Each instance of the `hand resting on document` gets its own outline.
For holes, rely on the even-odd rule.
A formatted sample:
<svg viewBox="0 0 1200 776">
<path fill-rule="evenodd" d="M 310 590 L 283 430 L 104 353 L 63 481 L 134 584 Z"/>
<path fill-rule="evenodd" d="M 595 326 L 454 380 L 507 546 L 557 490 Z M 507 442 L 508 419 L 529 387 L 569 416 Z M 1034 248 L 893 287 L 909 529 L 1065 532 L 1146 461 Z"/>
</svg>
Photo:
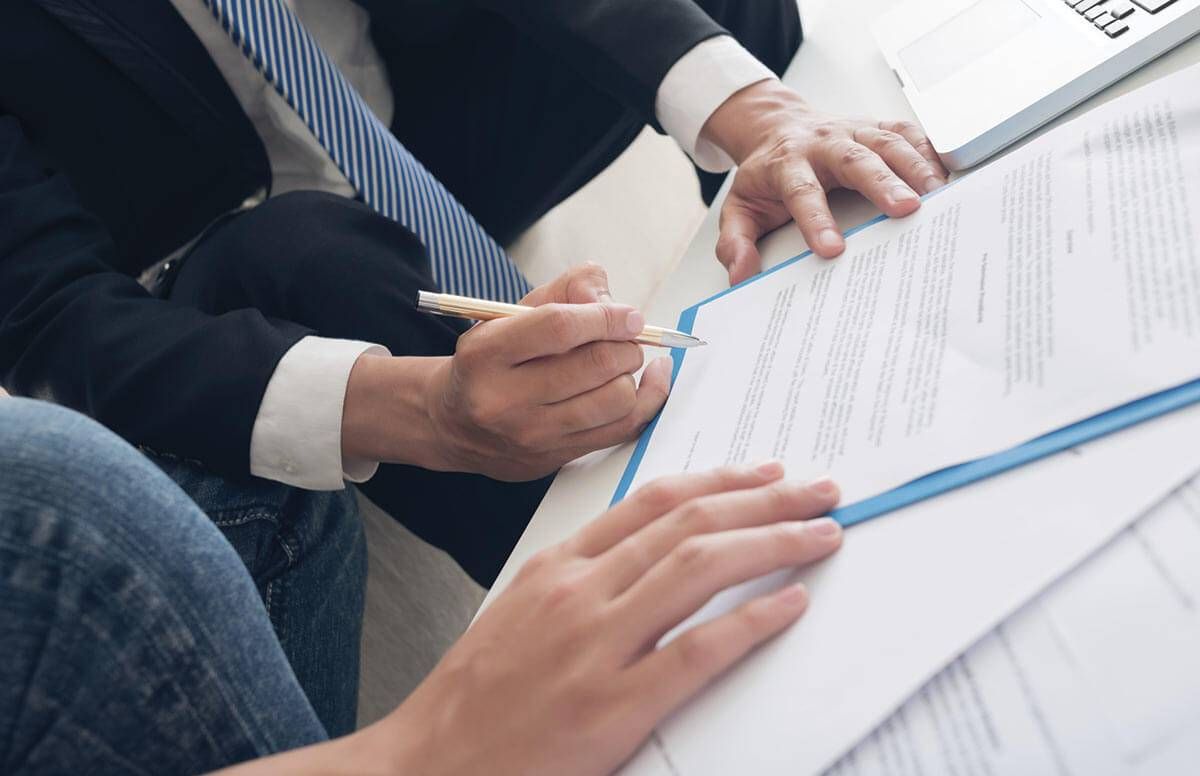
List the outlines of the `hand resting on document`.
<svg viewBox="0 0 1200 776">
<path fill-rule="evenodd" d="M 842 253 L 846 246 L 826 200 L 826 191 L 839 187 L 858 191 L 890 217 L 909 215 L 920 207 L 919 197 L 945 184 L 948 174 L 921 128 L 909 122 L 854 119 L 825 114 L 810 107 L 798 94 L 777 80 L 765 80 L 735 93 L 711 115 L 701 134 L 728 153 L 739 166 L 721 212 L 716 255 L 728 271 L 731 285 L 742 281 L 761 270 L 761 258 L 755 244 L 760 237 L 794 219 L 809 247 L 819 256 L 829 259 Z"/>
<path fill-rule="evenodd" d="M 663 478 L 641 489 L 562 543 L 536 554 L 402 705 L 382 720 L 347 737 L 250 763 L 232 771 L 237 774 L 295 773 L 498 774 L 606 774 L 620 766 L 666 716 L 745 655 L 799 618 L 809 603 L 804 587 L 793 584 L 689 629 L 660 646 L 661 639 L 723 589 L 776 570 L 813 563 L 839 549 L 842 529 L 824 515 L 838 502 L 838 488 L 827 479 L 804 485 L 785 481 L 780 463 Z"/>
</svg>

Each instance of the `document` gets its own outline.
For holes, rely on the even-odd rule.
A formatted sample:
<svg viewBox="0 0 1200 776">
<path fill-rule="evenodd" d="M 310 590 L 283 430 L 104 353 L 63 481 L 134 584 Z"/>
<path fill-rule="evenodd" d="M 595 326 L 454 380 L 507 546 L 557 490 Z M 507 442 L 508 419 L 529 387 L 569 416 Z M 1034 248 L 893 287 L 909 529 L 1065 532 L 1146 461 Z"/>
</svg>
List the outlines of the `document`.
<svg viewBox="0 0 1200 776">
<path fill-rule="evenodd" d="M 1112 409 L 1200 378 L 1200 99 L 1200 72 L 1193 69 L 1165 79 L 1054 131 L 927 198 L 918 214 L 876 222 L 848 238 L 846 254 L 833 261 L 804 256 L 688 310 L 681 325 L 710 344 L 680 354 L 672 395 L 631 463 L 623 489 L 666 474 L 771 458 L 783 459 L 791 477 L 806 479 L 830 472 L 843 488 L 845 504 L 853 504 L 949 466 L 989 456 Z M 1200 398 L 1199 385 L 1191 387 L 1190 401 Z"/>
<path fill-rule="evenodd" d="M 1086 563 L 1015 614 L 943 670 L 829 772 L 830 776 L 913 776 L 936 773 L 982 776 L 997 774 L 1049 774 L 1099 776 L 1172 776 L 1196 771 L 1200 758 L 1200 482 L 1197 478 L 1173 494 Z"/>
<path fill-rule="evenodd" d="M 1200 468 L 1200 406 L 1193 405 L 1146 421 L 1116 434 L 1097 438 L 961 488 L 905 505 L 883 519 L 867 521 L 847 532 L 844 549 L 828 560 L 799 574 L 781 573 L 724 592 L 668 637 L 725 612 L 753 596 L 799 578 L 809 586 L 812 603 L 802 620 L 741 663 L 664 723 L 627 766 L 627 773 L 636 775 L 813 774 L 830 768 L 943 668 L 1019 608 L 1097 550 Z M 1138 327 L 1127 331 L 1151 332 L 1153 342 L 1127 338 L 1099 342 L 1073 330 L 1062 312 L 1068 296 L 1089 315 L 1087 300 L 1054 285 L 1054 350 L 1043 361 L 1041 383 L 1014 376 L 1039 374 L 1028 359 L 1023 366 L 1000 362 L 1003 374 L 1012 374 L 1011 393 L 1031 413 L 1070 415 L 1062 409 L 1070 400 L 1034 401 L 1040 393 L 1054 395 L 1079 379 L 1050 364 L 1060 358 L 1105 370 L 1105 380 L 1123 382 L 1127 388 L 1142 375 L 1142 365 L 1169 384 L 1170 366 L 1149 355 L 1165 337 L 1187 342 L 1187 329 L 1162 322 L 1156 311 L 1170 309 L 1165 298 L 1172 296 L 1178 321 L 1182 303 L 1169 292 L 1176 288 L 1161 277 L 1109 309 L 1108 319 L 1090 321 L 1109 330 L 1119 318 L 1129 324 L 1131 304 L 1147 302 Z M 1192 179 L 1199 178 L 1195 157 L 1200 141 L 1200 69 L 1193 68 L 1107 105 L 1030 144 L 927 202 L 931 205 L 995 168 L 997 184 L 1049 148 L 1085 173 L 1091 164 L 1093 183 L 1067 198 L 1066 212 L 1077 212 L 1080 202 L 1091 202 L 1095 230 L 1112 228 L 1113 218 L 1101 218 L 1099 180 L 1110 186 L 1100 161 L 1081 163 L 1072 149 L 1089 138 L 1102 138 L 1107 127 L 1123 126 L 1169 104 L 1178 148 Z M 709 439 L 724 435 L 740 446 L 724 418 L 729 406 L 713 404 L 701 420 L 678 383 L 671 402 L 684 397 L 679 416 L 694 424 L 688 433 L 669 432 L 665 438 L 686 441 L 666 446 L 680 451 L 675 468 L 702 468 L 701 457 L 713 454 Z M 987 389 L 986 370 L 965 362 L 982 361 L 987 352 L 969 327 L 954 329 L 955 347 L 944 350 L 941 373 L 978 374 L 978 390 Z M 1182 262 L 1163 257 L 1158 268 L 1134 266 L 1135 260 L 1106 252 L 1094 272 L 1071 280 L 1112 298 L 1110 264 L 1124 264 L 1135 279 L 1142 273 L 1157 273 Z M 775 428 L 798 427 L 807 408 L 798 408 L 794 420 L 756 399 L 744 413 L 756 428 L 747 457 L 758 457 L 757 440 Z M 790 379 L 792 373 L 775 369 L 788 362 L 775 354 L 799 338 L 816 350 L 819 334 L 788 323 L 787 333 L 772 334 L 761 361 Z M 984 322 L 992 313 L 986 284 L 1004 265 L 998 254 L 972 264 L 979 272 Z M 906 360 L 897 360 L 890 372 L 893 387 L 879 404 L 885 407 L 908 380 L 924 379 L 928 366 L 909 379 Z M 1124 218 L 1169 223 L 1170 205 L 1157 201 L 1144 216 L 1134 216 L 1116 202 L 1111 207 Z M 959 419 L 970 427 L 989 427 L 993 442 L 1003 436 L 992 416 L 1000 409 Z M 952 407 L 961 399 L 949 397 L 944 378 L 923 406 Z M 858 480 L 858 496 L 905 476 L 892 469 L 872 484 Z M 826 379 L 826 362 L 819 359 L 802 368 L 804 381 Z M 1001 294 L 1003 310 L 1030 296 L 1016 280 L 1011 295 Z M 929 426 L 951 440 L 965 437 L 961 429 L 943 428 L 937 410 Z M 769 396 L 780 380 L 768 376 L 747 394 Z M 912 287 L 912 298 L 918 300 L 941 281 L 931 277 Z M 811 294 L 806 306 L 792 305 L 793 314 L 807 316 L 813 304 L 832 304 L 831 294 L 814 303 Z M 1070 238 L 1077 251 L 1089 232 L 1086 217 Z M 854 237 L 842 265 L 818 265 L 820 272 L 847 266 L 857 249 Z M 840 456 L 829 467 L 840 479 L 851 473 Z M 715 383 L 734 377 L 708 365 L 707 379 Z M 1038 319 L 1033 315 L 1010 324 L 1026 334 Z M 1079 388 L 1089 402 L 1106 389 L 1089 384 Z M 739 311 L 748 319 L 761 319 L 763 311 L 749 305 Z M 1173 361 L 1189 361 L 1194 348 L 1174 351 Z M 871 329 L 886 351 L 890 330 Z M 775 277 L 816 259 L 803 259 L 767 277 Z M 793 477 L 806 474 L 795 457 L 790 457 Z M 870 318 L 897 314 L 880 304 Z M 743 415 L 738 396 L 721 399 Z M 874 385 L 859 377 L 856 396 Z M 655 442 L 644 449 L 645 465 L 655 454 Z M 802 437 L 793 429 L 788 448 L 795 449 Z M 915 452 L 921 440 L 901 434 Z M 872 455 L 858 440 L 855 455 Z M 670 430 L 665 412 L 657 433 Z M 856 337 L 859 329 L 849 328 L 838 337 Z M 684 381 L 690 368 L 685 360 L 678 376 Z M 939 212 L 927 207 L 925 218 L 940 218 Z M 856 417 L 848 403 L 839 416 Z M 959 229 L 959 241 L 978 239 Z M 1088 145 L 1094 154 L 1104 145 L 1098 140 Z M 702 336 L 715 340 L 715 330 L 704 329 Z M 859 370 L 866 370 L 866 350 L 862 354 Z M 1192 218 L 1176 211 L 1180 224 Z M 1143 137 L 1140 154 L 1150 153 Z M 1057 209 L 1046 215 L 1058 223 Z M 1187 247 L 1175 258 L 1191 256 Z M 1014 414 L 1004 422 L 1023 422 Z M 891 421 L 879 427 L 887 435 Z M 853 440 L 846 436 L 847 457 Z M 953 334 L 947 317 L 947 340 Z M 907 221 L 887 226 L 898 230 Z"/>
</svg>

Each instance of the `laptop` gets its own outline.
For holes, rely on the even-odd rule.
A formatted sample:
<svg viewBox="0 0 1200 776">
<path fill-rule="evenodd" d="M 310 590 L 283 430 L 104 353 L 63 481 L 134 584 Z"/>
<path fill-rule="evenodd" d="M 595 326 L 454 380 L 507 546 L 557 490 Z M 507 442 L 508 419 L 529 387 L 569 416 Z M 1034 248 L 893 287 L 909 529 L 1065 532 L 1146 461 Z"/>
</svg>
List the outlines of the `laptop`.
<svg viewBox="0 0 1200 776">
<path fill-rule="evenodd" d="M 951 170 L 972 167 L 1120 78 L 1200 32 L 1200 0 L 909 0 L 880 19 L 873 30 L 877 41 L 936 151 Z"/>
</svg>

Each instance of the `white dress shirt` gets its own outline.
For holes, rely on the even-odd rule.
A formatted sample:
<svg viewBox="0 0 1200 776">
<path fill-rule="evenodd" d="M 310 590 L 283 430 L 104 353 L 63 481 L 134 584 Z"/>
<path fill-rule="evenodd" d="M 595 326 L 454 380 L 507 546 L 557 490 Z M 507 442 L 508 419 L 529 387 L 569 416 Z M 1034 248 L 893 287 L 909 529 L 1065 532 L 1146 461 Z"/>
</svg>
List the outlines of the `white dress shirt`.
<svg viewBox="0 0 1200 776">
<path fill-rule="evenodd" d="M 344 397 L 353 364 L 365 352 L 388 354 L 384 347 L 366 342 L 310 336 L 303 338 L 284 355 L 268 383 L 251 433 L 250 468 L 253 475 L 312 490 L 334 490 L 344 487 L 344 478 L 359 483 L 374 475 L 378 462 L 342 459 L 341 426 Z M 253 67 L 201 0 L 171 0 L 206 49 L 264 142 L 272 173 L 271 197 L 298 189 L 319 190 L 354 198 L 355 190 L 293 110 Z M 699 137 L 703 126 L 714 111 L 737 90 L 775 76 L 730 36 L 721 36 L 699 43 L 671 67 L 658 89 L 654 110 L 660 123 L 702 169 L 724 172 L 733 162 L 721 149 Z M 350 0 L 285 0 L 386 127 L 390 124 L 394 106 L 386 68 L 370 40 L 368 12 Z"/>
</svg>

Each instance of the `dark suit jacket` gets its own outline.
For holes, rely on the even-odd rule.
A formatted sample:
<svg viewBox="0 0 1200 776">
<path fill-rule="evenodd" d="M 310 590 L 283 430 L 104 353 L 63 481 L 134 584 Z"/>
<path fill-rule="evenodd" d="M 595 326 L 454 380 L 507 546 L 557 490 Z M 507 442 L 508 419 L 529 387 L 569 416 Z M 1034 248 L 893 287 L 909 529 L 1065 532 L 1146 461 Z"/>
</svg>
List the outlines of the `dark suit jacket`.
<svg viewBox="0 0 1200 776">
<path fill-rule="evenodd" d="M 264 145 L 198 40 L 166 0 L 5 0 L 0 11 L 0 376 L 9 392 L 50 399 L 88 413 L 134 443 L 202 461 L 220 472 L 246 475 L 251 429 L 267 383 L 283 353 L 310 331 L 291 322 L 267 319 L 252 309 L 216 316 L 151 298 L 133 278 L 270 182 Z M 671 65 L 693 45 L 723 30 L 689 0 L 477 0 L 565 58 L 652 122 L 655 90 Z M 407 15 L 418 25 L 433 1 L 442 4 L 431 18 L 446 19 L 445 8 L 468 0 L 393 0 L 377 3 L 360 0 L 374 14 Z"/>
</svg>

